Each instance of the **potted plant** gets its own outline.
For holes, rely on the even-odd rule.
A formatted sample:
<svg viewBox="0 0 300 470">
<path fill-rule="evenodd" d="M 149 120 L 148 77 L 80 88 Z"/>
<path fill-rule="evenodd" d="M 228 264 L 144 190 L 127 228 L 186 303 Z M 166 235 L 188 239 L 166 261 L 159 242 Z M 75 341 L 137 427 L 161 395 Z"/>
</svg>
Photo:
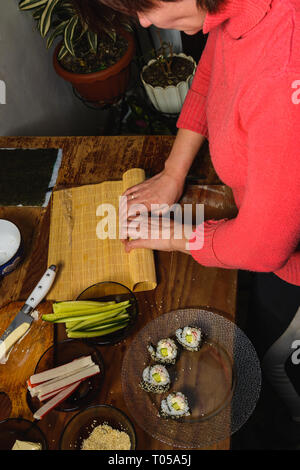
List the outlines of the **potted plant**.
<svg viewBox="0 0 300 470">
<path fill-rule="evenodd" d="M 143 68 L 141 74 L 141 80 L 148 96 L 155 109 L 163 113 L 170 114 L 175 114 L 179 113 L 182 107 L 184 100 L 192 82 L 196 68 L 196 63 L 193 58 L 182 53 L 178 54 L 174 54 L 172 43 L 163 42 L 157 30 L 160 41 L 160 48 L 151 52 L 156 56 L 148 62 Z"/>
<path fill-rule="evenodd" d="M 116 28 L 114 21 L 114 13 L 106 14 L 101 32 L 92 31 L 74 7 L 71 0 L 21 0 L 18 7 L 24 11 L 31 10 L 41 36 L 46 39 L 47 48 L 50 48 L 56 38 L 61 37 L 62 41 L 55 47 L 53 62 L 57 74 L 72 84 L 75 89 L 86 101 L 96 103 L 101 106 L 107 103 L 114 103 L 123 95 L 127 88 L 130 76 L 130 66 L 135 50 L 134 40 L 128 24 L 122 24 L 123 28 Z"/>
</svg>

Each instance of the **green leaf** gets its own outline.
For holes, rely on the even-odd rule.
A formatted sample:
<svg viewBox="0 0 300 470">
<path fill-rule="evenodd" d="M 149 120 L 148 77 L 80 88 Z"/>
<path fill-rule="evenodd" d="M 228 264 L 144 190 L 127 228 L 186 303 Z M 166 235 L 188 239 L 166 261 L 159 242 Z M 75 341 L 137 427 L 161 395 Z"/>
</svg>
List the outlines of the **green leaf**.
<svg viewBox="0 0 300 470">
<path fill-rule="evenodd" d="M 48 3 L 48 0 L 24 0 L 19 3 L 19 9 L 22 10 L 28 10 L 33 9 L 46 4 Z"/>
<path fill-rule="evenodd" d="M 68 53 L 68 51 L 64 45 L 62 45 L 58 54 L 58 60 L 62 60 Z"/>
<path fill-rule="evenodd" d="M 82 30 L 79 36 L 78 37 L 78 42 L 84 35 L 85 34 L 86 34 L 88 30 L 88 25 L 84 22 L 81 21 L 81 24 Z"/>
<path fill-rule="evenodd" d="M 64 44 L 66 48 L 72 56 L 75 56 L 73 41 L 74 33 L 76 26 L 78 22 L 78 15 L 74 15 L 68 23 L 66 27 L 65 26 L 64 37 Z"/>
<path fill-rule="evenodd" d="M 116 32 L 113 30 L 105 29 L 105 33 L 115 42 L 116 40 L 116 36 L 117 38 Z"/>
<path fill-rule="evenodd" d="M 37 21 L 40 20 L 42 13 L 44 9 L 44 6 L 43 6 L 36 8 L 34 12 L 32 13 L 33 19 Z"/>
<path fill-rule="evenodd" d="M 75 11 L 74 7 L 72 3 L 68 1 L 63 1 L 62 4 L 62 8 L 70 8 L 74 11 Z"/>
<path fill-rule="evenodd" d="M 121 25 L 125 30 L 129 32 L 133 32 L 133 29 L 131 25 L 130 24 L 130 23 L 123 21 L 122 20 Z"/>
<path fill-rule="evenodd" d="M 50 36 L 49 36 L 47 40 L 46 47 L 49 49 L 52 45 L 54 40 L 59 36 L 64 34 L 64 32 L 65 28 L 69 21 L 70 20 L 66 20 L 58 25 L 52 32 Z"/>
<path fill-rule="evenodd" d="M 47 4 L 41 18 L 40 28 L 40 32 L 43 38 L 44 37 L 45 37 L 49 30 L 51 25 L 52 16 L 55 6 L 62 0 L 48 0 Z"/>
<path fill-rule="evenodd" d="M 93 31 L 88 31 L 87 36 L 87 38 L 91 49 L 96 55 L 98 42 L 98 37 L 97 33 L 91 32 Z"/>
</svg>

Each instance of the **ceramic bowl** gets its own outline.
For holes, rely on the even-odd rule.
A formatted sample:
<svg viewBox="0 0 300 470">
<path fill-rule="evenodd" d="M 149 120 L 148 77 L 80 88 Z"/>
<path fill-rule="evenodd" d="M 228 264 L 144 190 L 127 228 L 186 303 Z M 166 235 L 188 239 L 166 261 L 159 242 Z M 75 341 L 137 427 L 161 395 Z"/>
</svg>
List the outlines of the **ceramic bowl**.
<svg viewBox="0 0 300 470">
<path fill-rule="evenodd" d="M 17 226 L 13 223 L 9 221 L 4 219 L 0 219 L 0 276 L 5 276 L 14 270 L 19 264 L 22 259 L 23 253 L 22 244 L 22 240 L 20 232 Z"/>
</svg>

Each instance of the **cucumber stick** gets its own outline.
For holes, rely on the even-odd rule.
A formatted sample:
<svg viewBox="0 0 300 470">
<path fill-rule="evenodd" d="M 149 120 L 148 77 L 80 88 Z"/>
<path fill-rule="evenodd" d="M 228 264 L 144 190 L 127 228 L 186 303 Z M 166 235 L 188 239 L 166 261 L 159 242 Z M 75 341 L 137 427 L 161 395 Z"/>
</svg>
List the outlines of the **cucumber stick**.
<svg viewBox="0 0 300 470">
<path fill-rule="evenodd" d="M 41 319 L 53 323 L 65 323 L 68 338 L 84 338 L 101 336 L 106 335 L 125 328 L 130 322 L 130 316 L 126 309 L 131 306 L 129 300 L 120 302 L 110 301 L 106 302 L 88 301 L 74 301 L 58 302 L 53 304 L 53 313 L 43 315 Z"/>
<path fill-rule="evenodd" d="M 54 303 L 53 306 L 53 312 L 56 313 L 62 313 L 73 312 L 78 310 L 81 311 L 86 309 L 93 308 L 92 309 L 105 306 L 108 305 L 116 304 L 116 302 L 114 301 L 101 302 L 93 301 L 64 301 L 62 302 Z"/>
<path fill-rule="evenodd" d="M 98 305 L 87 307 L 82 306 L 79 308 L 75 308 L 67 310 L 66 311 L 60 310 L 56 313 L 55 310 L 52 315 L 54 315 L 58 317 L 63 317 L 81 315 L 87 314 L 98 313 L 108 311 L 108 310 L 117 308 L 124 305 L 129 305 L 130 301 L 122 301 L 124 302 L 112 303 L 108 303 L 108 302 L 103 305 Z"/>
<path fill-rule="evenodd" d="M 116 325 L 128 320 L 129 322 L 129 315 L 124 314 L 126 315 L 121 315 L 115 318 L 110 320 L 103 323 L 97 322 L 87 323 L 83 325 L 81 324 L 77 324 L 77 325 L 73 327 L 68 329 L 68 331 L 83 331 L 93 329 L 104 329 L 110 326 Z"/>
<path fill-rule="evenodd" d="M 104 319 L 99 318 L 101 319 L 94 318 L 90 320 L 84 320 L 86 321 L 77 322 L 68 329 L 72 330 L 83 330 L 90 327 L 103 325 L 111 323 L 115 321 L 117 322 L 120 321 L 120 318 L 129 318 L 129 316 L 126 312 L 126 310 L 122 310 L 116 315 L 111 316 Z M 125 315 L 125 317 L 122 316 Z"/>
<path fill-rule="evenodd" d="M 121 308 L 129 306 L 129 301 L 123 301 L 125 302 L 120 302 L 116 304 L 110 305 L 105 305 L 107 306 L 97 308 L 95 311 L 90 311 L 90 309 L 78 311 L 73 311 L 66 313 L 58 313 L 46 314 L 42 316 L 42 320 L 53 322 L 65 322 L 69 320 L 75 321 L 79 318 L 84 317 L 89 318 L 96 314 L 102 314 L 115 312 L 120 311 Z"/>
<path fill-rule="evenodd" d="M 67 336 L 70 338 L 84 338 L 102 336 L 109 334 L 124 328 L 128 323 L 128 322 L 125 324 L 119 325 L 114 327 L 105 329 L 100 331 L 73 331 L 67 332 Z"/>
<path fill-rule="evenodd" d="M 101 320 L 97 319 L 97 315 L 94 315 L 92 319 L 88 320 L 86 320 L 86 316 L 85 318 L 84 316 L 82 320 L 68 321 L 65 322 L 67 330 L 68 329 L 76 329 L 77 325 L 79 325 L 83 324 L 83 327 L 86 323 L 87 325 L 91 324 L 95 324 L 97 325 L 101 323 L 102 324 L 110 323 L 113 319 L 118 318 L 119 315 L 127 313 L 126 309 L 124 308 L 119 311 L 120 312 L 115 312 L 110 315 L 105 316 L 105 317 L 101 316 L 100 319 Z"/>
</svg>

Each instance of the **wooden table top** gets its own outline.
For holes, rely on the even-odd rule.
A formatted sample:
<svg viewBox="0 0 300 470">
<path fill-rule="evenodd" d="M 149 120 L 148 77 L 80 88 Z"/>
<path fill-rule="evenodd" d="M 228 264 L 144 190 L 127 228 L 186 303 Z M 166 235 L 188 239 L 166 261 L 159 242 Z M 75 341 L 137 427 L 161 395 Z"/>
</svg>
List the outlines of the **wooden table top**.
<svg viewBox="0 0 300 470">
<path fill-rule="evenodd" d="M 0 148 L 61 148 L 63 152 L 63 159 L 55 189 L 85 184 L 97 183 L 110 179 L 119 179 L 126 170 L 135 167 L 144 168 L 147 176 L 152 176 L 161 170 L 175 138 L 171 136 L 131 136 L 121 137 L 0 137 Z M 141 312 L 133 336 L 147 323 L 159 315 L 177 309 L 203 306 L 219 310 L 229 319 L 234 321 L 236 312 L 237 271 L 204 267 L 198 264 L 189 256 L 179 253 L 154 252 L 158 284 L 155 290 L 140 293 L 136 295 Z M 50 216 L 50 205 L 48 208 L 34 207 L 0 207 L 0 216 L 18 224 L 24 239 L 25 259 L 18 269 L 0 281 L 0 332 L 6 327 L 47 268 L 47 258 Z M 211 166 L 207 146 L 197 156 L 193 169 L 193 184 L 187 185 L 182 202 L 205 203 L 205 217 L 216 219 L 235 216 L 236 210 L 230 190 L 221 184 Z M 116 406 L 129 415 L 135 425 L 138 441 L 138 450 L 146 450 L 171 449 L 171 447 L 153 439 L 138 426 L 128 411 L 122 395 L 120 375 L 123 355 L 132 338 L 132 336 L 118 345 L 99 348 L 104 360 L 106 371 L 104 385 L 99 392 L 96 403 L 106 403 Z M 60 413 L 53 411 L 41 421 L 40 426 L 46 435 L 50 449 L 56 449 L 63 427 L 75 413 Z M 11 416 L 18 416 L 32 420 L 32 415 L 25 401 L 26 384 L 22 382 L 17 391 L 15 388 L 17 381 L 12 381 L 9 389 L 12 406 Z M 47 345 L 42 335 L 34 340 L 41 342 L 35 349 L 38 353 L 38 357 L 22 358 L 22 368 L 13 370 L 16 376 L 26 374 L 32 373 L 41 350 L 45 350 Z M 4 383 L 9 374 L 9 367 L 13 367 L 13 358 L 11 366 L 0 366 L 0 419 L 7 410 L 6 404 L 1 406 L 1 391 L 5 391 Z M 38 309 L 44 313 L 51 312 L 51 302 L 43 302 Z M 230 439 L 215 445 L 213 449 L 229 449 Z M 58 335 L 62 340 L 65 333 L 60 329 Z M 23 341 L 30 342 L 30 332 Z M 50 344 L 53 339 L 53 331 L 51 330 Z"/>
</svg>

